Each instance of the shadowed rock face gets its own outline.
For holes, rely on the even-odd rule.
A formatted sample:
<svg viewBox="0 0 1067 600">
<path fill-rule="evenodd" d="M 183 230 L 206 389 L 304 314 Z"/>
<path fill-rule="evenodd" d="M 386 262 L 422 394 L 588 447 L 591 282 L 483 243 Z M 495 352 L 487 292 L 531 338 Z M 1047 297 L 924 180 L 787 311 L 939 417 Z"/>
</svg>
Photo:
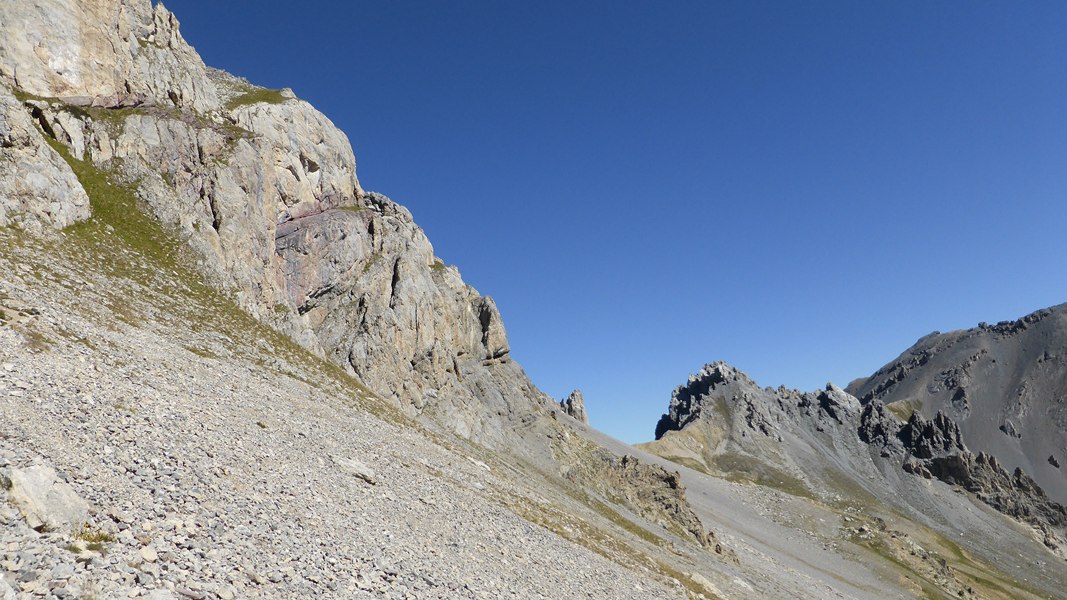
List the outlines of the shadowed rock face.
<svg viewBox="0 0 1067 600">
<path fill-rule="evenodd" d="M 1048 457 L 1064 456 L 1067 446 L 1067 305 L 1060 305 L 1033 313 L 1017 320 L 946 333 L 935 333 L 921 339 L 912 347 L 870 377 L 853 383 L 847 389 L 866 404 L 876 400 L 918 412 L 929 421 L 940 411 L 958 424 L 962 440 L 975 451 L 994 455 L 1009 471 L 1019 468 L 1030 475 L 1053 499 L 1067 503 L 1067 479 Z"/>
</svg>

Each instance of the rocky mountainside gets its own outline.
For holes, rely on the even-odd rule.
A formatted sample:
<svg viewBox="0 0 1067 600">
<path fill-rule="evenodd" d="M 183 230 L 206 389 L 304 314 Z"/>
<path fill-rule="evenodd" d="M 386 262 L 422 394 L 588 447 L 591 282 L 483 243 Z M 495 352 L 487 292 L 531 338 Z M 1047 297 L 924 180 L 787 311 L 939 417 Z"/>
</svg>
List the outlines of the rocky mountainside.
<svg viewBox="0 0 1067 600">
<path fill-rule="evenodd" d="M 990 325 L 984 323 L 973 329 L 928 335 L 870 377 L 850 384 L 849 390 L 863 402 L 881 401 L 903 416 L 915 412 L 930 420 L 940 411 L 958 423 L 962 439 L 969 447 L 996 457 L 1010 471 L 1020 468 L 1037 482 L 1050 497 L 1067 504 L 1067 475 L 1060 466 L 1067 457 L 1067 304 L 1035 312 L 1019 319 Z"/>
<path fill-rule="evenodd" d="M 816 393 L 763 389 L 732 367 L 711 364 L 677 391 L 647 453 L 591 429 L 580 391 L 557 403 L 537 389 L 513 360 L 500 312 L 439 258 L 407 208 L 362 187 L 345 133 L 290 90 L 269 90 L 205 65 L 183 38 L 175 15 L 151 0 L 22 0 L 0 3 L 0 413 L 0 598 L 477 598 L 522 597 L 595 598 L 1062 597 L 1067 575 L 1049 549 L 1062 541 L 1058 509 L 1023 472 L 1003 468 L 943 415 L 900 421 L 875 399 L 866 404 L 834 386 Z"/>
<path fill-rule="evenodd" d="M 938 481 L 1003 514 L 999 522 L 981 524 L 986 537 L 1002 541 L 1020 530 L 1007 517 L 1031 528 L 1025 537 L 1043 544 L 1055 557 L 1060 575 L 1067 575 L 1063 564 L 1067 534 L 1067 508 L 1052 500 L 1022 469 L 1005 469 L 994 455 L 972 452 L 964 442 L 959 425 L 940 411 L 931 421 L 915 412 L 904 422 L 877 400 L 864 402 L 831 384 L 821 391 L 806 393 L 784 388 L 761 388 L 744 373 L 722 362 L 708 365 L 673 392 L 668 411 L 657 424 L 655 441 L 641 446 L 649 452 L 708 474 L 782 490 L 789 494 L 832 506 L 865 503 L 870 513 L 883 511 L 946 536 L 958 535 L 961 520 L 969 517 L 974 508 L 954 506 L 923 480 Z M 977 587 L 948 567 L 948 572 L 927 581 L 946 594 L 966 596 Z M 970 545 L 960 542 L 994 566 L 1003 552 L 997 545 Z"/>
</svg>

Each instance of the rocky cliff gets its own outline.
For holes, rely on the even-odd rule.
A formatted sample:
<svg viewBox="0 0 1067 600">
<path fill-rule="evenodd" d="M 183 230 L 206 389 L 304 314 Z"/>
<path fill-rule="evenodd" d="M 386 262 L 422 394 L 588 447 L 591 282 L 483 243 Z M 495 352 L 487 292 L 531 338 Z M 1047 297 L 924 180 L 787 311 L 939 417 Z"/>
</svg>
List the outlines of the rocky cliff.
<svg viewBox="0 0 1067 600">
<path fill-rule="evenodd" d="M 357 178 L 355 157 L 347 138 L 325 116 L 287 90 L 266 90 L 206 66 L 181 36 L 176 18 L 161 5 L 144 0 L 98 0 L 74 3 L 57 0 L 0 4 L 0 53 L 0 160 L 14 165 L 0 174 L 0 222 L 36 232 L 57 231 L 87 219 L 106 220 L 104 202 L 92 199 L 93 178 L 132 188 L 136 206 L 164 225 L 180 246 L 170 251 L 186 255 L 211 282 L 231 294 L 245 310 L 345 368 L 408 412 L 427 416 L 459 434 L 491 445 L 506 439 L 505 425 L 536 420 L 552 401 L 536 389 L 510 357 L 506 333 L 495 303 L 464 283 L 455 267 L 445 267 L 407 210 L 382 195 L 364 193 Z"/>
<path fill-rule="evenodd" d="M 870 473 L 870 465 L 861 459 L 864 447 L 846 425 L 858 420 L 862 407 L 855 398 L 832 385 L 816 392 L 801 392 L 784 388 L 761 388 L 743 372 L 725 363 L 710 363 L 673 392 L 667 413 L 662 416 L 656 427 L 656 441 L 646 446 L 656 453 L 712 473 L 730 475 L 804 494 L 817 494 L 830 488 L 820 485 L 823 479 L 836 477 L 835 472 Z"/>
</svg>

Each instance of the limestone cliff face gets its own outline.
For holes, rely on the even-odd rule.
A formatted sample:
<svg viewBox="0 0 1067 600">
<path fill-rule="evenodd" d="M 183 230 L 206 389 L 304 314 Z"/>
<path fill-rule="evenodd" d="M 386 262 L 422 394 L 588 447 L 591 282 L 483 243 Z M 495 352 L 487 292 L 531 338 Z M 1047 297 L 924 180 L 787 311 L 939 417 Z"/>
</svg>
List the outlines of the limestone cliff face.
<svg viewBox="0 0 1067 600">
<path fill-rule="evenodd" d="M 6 87 L 0 84 L 0 226 L 15 225 L 23 229 L 38 233 L 45 229 L 65 227 L 89 217 L 89 200 L 71 169 L 58 153 L 48 145 L 34 125 L 30 115 Z"/>
<path fill-rule="evenodd" d="M 181 36 L 174 15 L 147 0 L 34 1 L 0 3 L 0 34 L 6 42 L 0 49 L 0 159 L 16 166 L 0 173 L 0 222 L 37 232 L 62 228 L 89 217 L 89 199 L 66 162 L 47 141 L 58 142 L 71 161 L 83 161 L 110 180 L 133 184 L 146 212 L 165 225 L 212 283 L 229 291 L 247 311 L 352 371 L 377 392 L 414 414 L 428 415 L 461 434 L 489 443 L 504 439 L 503 422 L 526 421 L 543 412 L 551 401 L 535 388 L 510 357 L 506 333 L 494 302 L 463 283 L 455 267 L 445 267 L 408 211 L 380 194 L 365 194 L 357 178 L 355 157 L 348 139 L 325 116 L 287 90 L 265 90 L 205 65 Z"/>
<path fill-rule="evenodd" d="M 190 108 L 201 111 L 217 108 L 218 95 L 199 57 L 180 35 L 177 19 L 160 4 L 153 7 L 149 1 L 89 0 L 21 0 L 0 3 L 0 30 L 4 35 L 4 44 L 0 48 L 0 79 L 8 85 L 37 96 L 66 98 L 73 102 L 112 105 L 136 103 L 163 104 Z"/>
</svg>

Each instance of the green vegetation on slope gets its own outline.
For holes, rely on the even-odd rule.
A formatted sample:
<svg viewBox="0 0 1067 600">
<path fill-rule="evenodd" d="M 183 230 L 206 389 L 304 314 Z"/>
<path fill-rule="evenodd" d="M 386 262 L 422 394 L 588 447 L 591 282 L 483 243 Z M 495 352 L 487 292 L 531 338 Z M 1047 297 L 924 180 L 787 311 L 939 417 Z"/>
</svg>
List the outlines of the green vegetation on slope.
<svg viewBox="0 0 1067 600">
<path fill-rule="evenodd" d="M 259 103 L 274 104 L 279 104 L 284 102 L 288 99 L 283 95 L 281 90 L 253 87 L 250 86 L 245 92 L 230 99 L 225 106 L 226 110 L 231 111 L 239 107 L 251 105 Z"/>
</svg>

